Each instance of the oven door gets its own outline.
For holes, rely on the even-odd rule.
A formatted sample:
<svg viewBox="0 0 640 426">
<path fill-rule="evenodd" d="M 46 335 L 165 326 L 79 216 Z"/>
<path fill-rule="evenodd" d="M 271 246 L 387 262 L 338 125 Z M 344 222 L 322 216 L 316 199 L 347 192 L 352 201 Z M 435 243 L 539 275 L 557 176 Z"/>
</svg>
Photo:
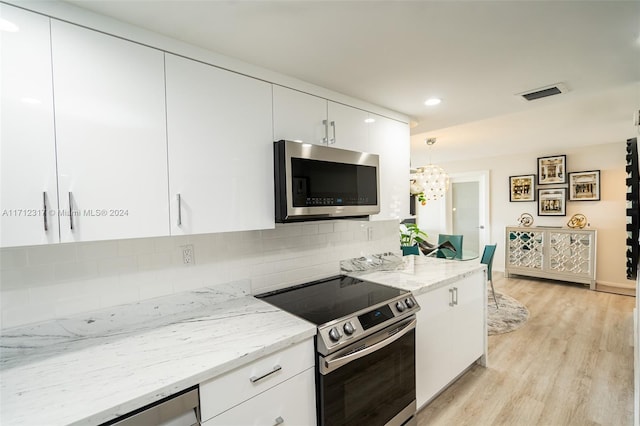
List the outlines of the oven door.
<svg viewBox="0 0 640 426">
<path fill-rule="evenodd" d="M 405 425 L 415 424 L 416 403 L 415 398 L 415 332 L 416 320 L 413 316 L 356 342 L 352 345 L 325 357 L 319 355 L 319 378 L 318 382 L 319 424 L 324 426 L 337 425 Z"/>
</svg>

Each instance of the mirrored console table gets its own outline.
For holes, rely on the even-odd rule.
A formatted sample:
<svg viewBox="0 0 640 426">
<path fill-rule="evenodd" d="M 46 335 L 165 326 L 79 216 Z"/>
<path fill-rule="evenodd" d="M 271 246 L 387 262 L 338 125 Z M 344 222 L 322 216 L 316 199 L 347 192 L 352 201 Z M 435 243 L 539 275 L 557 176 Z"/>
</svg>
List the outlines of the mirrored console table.
<svg viewBox="0 0 640 426">
<path fill-rule="evenodd" d="M 596 280 L 596 230 L 590 229 L 585 230 L 564 228 L 538 227 L 506 227 L 505 276 L 520 275 L 586 284 L 590 286 L 590 289 L 595 290 Z"/>
</svg>

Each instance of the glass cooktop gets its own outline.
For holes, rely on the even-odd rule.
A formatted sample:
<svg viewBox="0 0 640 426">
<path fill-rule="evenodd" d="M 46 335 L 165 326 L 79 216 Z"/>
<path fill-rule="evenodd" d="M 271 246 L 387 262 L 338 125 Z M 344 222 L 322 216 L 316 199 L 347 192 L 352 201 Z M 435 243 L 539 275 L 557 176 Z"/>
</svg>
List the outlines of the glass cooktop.
<svg viewBox="0 0 640 426">
<path fill-rule="evenodd" d="M 361 310 L 387 301 L 409 292 L 379 284 L 363 281 L 356 278 L 344 276 L 337 276 L 300 285 L 293 287 L 255 296 L 278 307 L 313 323 L 319 325 L 350 315 Z"/>
</svg>

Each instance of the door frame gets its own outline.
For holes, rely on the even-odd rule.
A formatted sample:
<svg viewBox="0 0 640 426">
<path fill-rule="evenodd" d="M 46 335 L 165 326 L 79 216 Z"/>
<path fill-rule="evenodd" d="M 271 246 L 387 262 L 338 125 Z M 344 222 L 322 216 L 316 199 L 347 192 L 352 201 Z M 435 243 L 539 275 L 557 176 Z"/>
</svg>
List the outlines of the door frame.
<svg viewBox="0 0 640 426">
<path fill-rule="evenodd" d="M 468 182 L 478 182 L 479 200 L 479 254 L 482 255 L 483 247 L 490 243 L 491 230 L 490 229 L 490 174 L 489 170 L 482 170 L 467 172 L 450 174 L 450 184 Z M 452 187 L 445 195 L 445 203 L 442 204 L 446 227 L 446 232 L 450 234 L 453 233 L 452 195 Z"/>
</svg>

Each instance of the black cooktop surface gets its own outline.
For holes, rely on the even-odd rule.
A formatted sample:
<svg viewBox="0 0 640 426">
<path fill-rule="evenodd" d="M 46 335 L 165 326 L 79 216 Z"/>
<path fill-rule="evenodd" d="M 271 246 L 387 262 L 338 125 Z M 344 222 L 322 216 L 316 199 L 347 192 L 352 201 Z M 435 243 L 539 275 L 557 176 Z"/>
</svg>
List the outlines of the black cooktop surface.
<svg viewBox="0 0 640 426">
<path fill-rule="evenodd" d="M 338 276 L 256 296 L 261 299 L 317 325 L 323 324 L 343 317 L 394 298 L 408 292 L 402 290 L 345 276 Z"/>
</svg>

